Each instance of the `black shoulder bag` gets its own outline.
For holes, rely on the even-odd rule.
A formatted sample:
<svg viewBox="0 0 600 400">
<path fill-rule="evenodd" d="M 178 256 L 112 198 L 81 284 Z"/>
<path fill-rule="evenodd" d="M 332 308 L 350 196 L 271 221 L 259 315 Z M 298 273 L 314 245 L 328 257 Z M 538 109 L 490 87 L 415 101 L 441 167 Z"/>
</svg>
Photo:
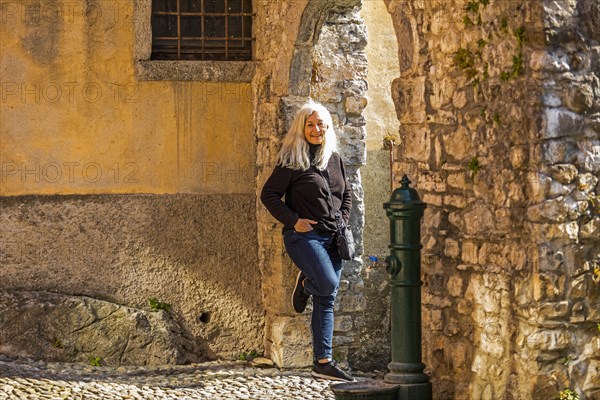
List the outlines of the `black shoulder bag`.
<svg viewBox="0 0 600 400">
<path fill-rule="evenodd" d="M 317 169 L 317 171 L 325 181 L 328 194 L 329 201 L 336 220 L 337 230 L 335 235 L 335 239 L 340 257 L 344 260 L 352 260 L 355 256 L 355 247 L 353 235 L 351 230 L 345 223 L 339 210 L 334 207 L 333 199 L 328 179 Z"/>
</svg>

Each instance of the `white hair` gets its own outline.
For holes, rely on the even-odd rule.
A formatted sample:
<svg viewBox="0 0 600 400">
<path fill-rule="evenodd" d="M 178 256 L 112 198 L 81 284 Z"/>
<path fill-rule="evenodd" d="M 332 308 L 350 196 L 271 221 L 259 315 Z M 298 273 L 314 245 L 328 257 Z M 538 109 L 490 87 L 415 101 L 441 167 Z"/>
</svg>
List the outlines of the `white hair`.
<svg viewBox="0 0 600 400">
<path fill-rule="evenodd" d="M 289 130 L 283 140 L 282 146 L 277 157 L 277 164 L 295 170 L 300 170 L 304 171 L 310 168 L 310 159 L 309 144 L 305 137 L 305 130 L 306 120 L 316 111 L 327 126 L 323 138 L 323 142 L 320 148 L 315 155 L 315 166 L 320 170 L 324 170 L 326 167 L 332 154 L 337 151 L 337 139 L 333 127 L 333 123 L 331 115 L 325 107 L 317 102 L 309 101 L 300 108 L 297 113 Z"/>
</svg>

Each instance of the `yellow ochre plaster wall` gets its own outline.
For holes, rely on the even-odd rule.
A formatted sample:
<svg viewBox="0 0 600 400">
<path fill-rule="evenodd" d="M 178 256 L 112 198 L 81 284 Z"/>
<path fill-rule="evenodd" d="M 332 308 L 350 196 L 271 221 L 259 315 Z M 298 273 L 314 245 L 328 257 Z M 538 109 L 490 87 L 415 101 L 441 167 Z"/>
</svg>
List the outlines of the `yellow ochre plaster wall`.
<svg viewBox="0 0 600 400">
<path fill-rule="evenodd" d="M 254 141 L 252 135 L 252 91 L 249 83 L 159 81 L 139 81 L 135 76 L 133 2 L 125 1 L 48 1 L 34 2 L 21 0 L 0 3 L 0 158 L 1 168 L 0 195 L 55 194 L 193 193 L 210 194 L 253 193 L 254 163 Z"/>
</svg>

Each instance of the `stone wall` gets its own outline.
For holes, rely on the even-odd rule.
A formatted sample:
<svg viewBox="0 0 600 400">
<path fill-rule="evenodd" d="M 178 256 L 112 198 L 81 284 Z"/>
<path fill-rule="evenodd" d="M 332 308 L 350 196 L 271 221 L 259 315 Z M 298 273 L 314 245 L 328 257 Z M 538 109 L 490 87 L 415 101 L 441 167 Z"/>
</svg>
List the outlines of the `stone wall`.
<svg viewBox="0 0 600 400">
<path fill-rule="evenodd" d="M 278 5 L 267 3 L 271 15 L 280 15 L 279 19 L 270 19 L 262 41 L 271 43 L 270 49 L 257 45 L 258 57 L 263 59 L 264 69 L 259 68 L 255 81 L 257 103 L 256 108 L 258 192 L 271 172 L 281 139 L 287 131 L 298 106 L 311 98 L 325 104 L 331 112 L 339 142 L 339 149 L 345 162 L 354 193 L 351 222 L 360 247 L 362 240 L 363 213 L 362 200 L 363 196 L 358 169 L 365 161 L 365 122 L 361 114 L 366 104 L 364 97 L 366 89 L 366 61 L 363 50 L 366 44 L 366 34 L 359 13 L 359 1 L 341 1 L 327 2 L 318 1 L 308 3 L 304 9 L 299 2 L 284 2 Z M 266 321 L 265 351 L 281 366 L 307 366 L 312 362 L 309 326 L 310 314 L 294 315 L 288 300 L 296 270 L 282 248 L 281 227 L 259 204 L 259 237 L 261 268 L 265 280 L 263 294 L 267 314 Z M 359 346 L 356 336 L 365 302 L 360 274 L 362 260 L 346 262 L 338 297 L 334 338 L 335 356 L 342 361 L 346 360 L 350 348 Z M 270 29 L 278 21 L 284 24 L 289 35 L 280 36 L 280 31 Z M 282 72 L 282 57 L 289 66 L 288 75 Z M 268 52 L 275 48 L 280 50 L 275 54 Z"/>
<path fill-rule="evenodd" d="M 359 167 L 366 163 L 366 148 L 365 144 L 366 132 L 363 112 L 367 102 L 365 97 L 367 89 L 367 59 L 364 51 L 366 44 L 366 31 L 363 19 L 359 15 L 360 8 L 347 6 L 332 10 L 327 14 L 314 50 L 312 61 L 312 78 L 310 90 L 310 97 L 324 104 L 331 112 L 334 123 L 334 128 L 338 136 L 339 151 L 344 161 L 349 181 L 353 191 L 353 205 L 350 218 L 350 222 L 359 254 L 363 254 L 364 195 Z M 365 324 L 366 298 L 364 294 L 364 281 L 361 275 L 363 260 L 358 259 L 345 262 L 337 300 L 334 333 L 334 358 L 343 361 L 348 360 L 348 354 L 356 351 L 360 346 L 358 339 L 361 327 Z"/>
<path fill-rule="evenodd" d="M 423 219 L 424 355 L 438 399 L 555 398 L 561 390 L 572 386 L 585 399 L 599 396 L 599 263 L 598 175 L 600 171 L 598 5 L 591 0 L 567 1 L 449 1 L 385 0 L 396 35 L 399 75 L 390 87 L 400 128 L 394 175 L 408 174 L 429 206 Z M 368 54 L 359 0 L 254 1 L 256 41 L 252 95 L 232 105 L 221 99 L 231 94 L 230 86 L 217 86 L 217 97 L 202 103 L 202 113 L 193 115 L 195 98 L 207 98 L 206 84 L 145 82 L 140 84 L 141 106 L 105 105 L 100 128 L 87 132 L 79 117 L 97 117 L 95 104 L 70 104 L 71 115 L 58 103 L 25 105 L 19 92 L 2 108 L 3 144 L 10 127 L 20 128 L 38 147 L 23 149 L 25 136 L 10 135 L 9 149 L 40 157 L 57 148 L 67 154 L 112 155 L 158 155 L 166 167 L 153 174 L 156 158 L 144 159 L 145 185 L 76 187 L 45 186 L 35 192 L 53 195 L 0 198 L 2 289 L 56 292 L 89 296 L 143 309 L 151 296 L 172 304 L 174 316 L 207 357 L 235 357 L 239 352 L 263 349 L 279 366 L 305 366 L 311 362 L 309 315 L 294 315 L 288 300 L 296 271 L 283 249 L 279 225 L 270 217 L 256 196 L 273 168 L 277 150 L 298 105 L 311 97 L 324 103 L 332 112 L 355 194 L 352 225 L 361 243 L 365 211 L 360 169 L 366 161 L 365 134 Z M 51 49 L 69 28 L 76 39 L 59 54 L 81 48 L 78 74 L 133 79 L 136 65 L 122 48 L 106 52 L 99 43 L 130 43 L 134 48 L 133 21 L 125 19 L 116 24 L 102 20 L 102 41 L 95 39 L 88 15 L 83 15 L 45 37 L 41 27 L 14 21 L 23 34 L 23 47 L 3 23 L 2 46 L 16 57 L 3 57 L 2 70 L 20 79 L 27 64 L 37 80 L 59 63 L 68 72 L 70 64 Z M 377 269 L 375 279 L 366 281 L 362 259 L 346 262 L 336 314 L 335 356 L 363 369 L 385 367 L 385 353 L 373 363 L 369 349 L 384 341 L 368 341 L 385 334 L 387 309 L 377 297 L 385 293 L 385 273 Z M 204 181 L 206 170 L 194 169 L 212 147 L 220 155 L 231 145 L 241 150 L 235 164 L 256 156 L 256 180 L 243 174 L 243 191 L 226 181 L 231 167 L 218 176 L 217 186 Z M 198 141 L 194 134 L 218 125 L 220 118 L 232 122 L 222 134 L 234 141 L 240 121 L 222 114 L 224 109 L 238 109 L 246 120 L 243 142 Z M 131 124 L 133 114 L 144 123 L 159 118 L 161 137 L 142 136 Z M 45 148 L 41 127 L 68 127 Z M 73 116 L 72 124 L 33 119 L 39 115 Z M 386 237 L 388 224 L 366 225 L 370 236 Z M 21 180 L 12 195 L 34 192 L 22 184 L 21 171 L 2 170 Z M 116 196 L 109 193 L 193 193 L 170 196 Z M 25 178 L 55 171 L 55 164 L 43 164 Z M 73 137 L 85 151 L 63 146 Z M 124 64 L 117 67 L 101 58 L 104 53 Z M 168 107 L 156 105 L 167 93 L 172 101 Z M 62 196 L 57 194 L 86 192 L 96 196 Z M 383 158 L 380 153 L 371 160 L 383 168 Z M 377 319 L 369 304 L 381 305 Z M 167 119 L 147 111 L 160 108 Z M 366 242 L 376 253 L 386 248 Z M 368 177 L 380 177 L 381 171 L 369 170 Z M 128 127 L 112 133 L 111 124 Z M 169 144 L 168 152 L 158 149 L 163 142 Z M 95 141 L 77 135 L 88 132 Z M 171 124 L 177 134 L 169 136 Z"/>
<path fill-rule="evenodd" d="M 431 371 L 437 399 L 555 398 L 565 388 L 572 387 L 584 398 L 598 397 L 597 365 L 598 349 L 598 287 L 593 280 L 598 261 L 598 213 L 594 207 L 598 190 L 598 127 L 597 123 L 598 87 L 593 65 L 598 53 L 590 18 L 598 9 L 589 2 L 549 2 L 545 4 L 521 1 L 459 1 L 427 2 L 386 1 L 398 37 L 401 74 L 392 87 L 402 141 L 396 173 L 407 173 L 429 206 L 423 221 L 423 248 L 424 361 Z"/>
<path fill-rule="evenodd" d="M 253 195 L 176 195 L 172 196 L 140 195 L 104 196 L 21 196 L 0 198 L 0 261 L 2 268 L 0 290 L 54 293 L 89 297 L 142 310 L 150 310 L 149 299 L 153 298 L 171 305 L 171 314 L 198 351 L 196 357 L 213 358 L 217 357 L 236 358 L 243 352 L 261 351 L 264 326 L 260 293 L 261 283 L 256 268 L 256 237 L 246 233 L 255 230 L 255 204 Z M 95 354 L 114 363 L 119 360 L 106 354 Z M 3 337 L 0 344 L 10 345 L 8 338 Z M 178 357 L 179 362 L 194 357 Z M 115 336 L 117 342 L 123 337 Z"/>
<path fill-rule="evenodd" d="M 528 177 L 528 207 L 524 218 L 533 239 L 533 269 L 524 279 L 529 293 L 519 292 L 518 302 L 520 358 L 528 361 L 523 363 L 523 369 L 536 368 L 534 394 L 548 395 L 570 386 L 584 399 L 600 398 L 600 280 L 600 134 L 600 3 L 588 0 L 575 2 L 542 2 L 546 46 L 535 48 L 529 60 L 532 75 L 544 82 L 542 92 L 541 128 L 533 150 L 535 162 Z"/>
<path fill-rule="evenodd" d="M 280 366 L 294 366 L 309 365 L 312 360 L 309 325 L 307 320 L 295 316 L 288 299 L 293 286 L 294 272 L 291 263 L 284 255 L 281 227 L 258 200 L 263 184 L 272 172 L 280 142 L 285 132 L 285 114 L 282 109 L 281 99 L 288 94 L 293 54 L 296 50 L 296 42 L 306 1 L 287 2 L 289 1 L 275 2 L 266 0 L 253 2 L 257 16 L 254 22 L 255 29 L 263 34 L 257 36 L 255 51 L 255 57 L 260 63 L 253 81 L 254 102 L 254 131 L 256 143 L 256 185 L 257 197 L 258 251 L 260 272 L 262 277 L 262 296 L 265 314 L 265 327 L 264 344 L 265 354 Z M 309 44 L 298 43 L 299 48 L 308 48 Z"/>
<path fill-rule="evenodd" d="M 243 63 L 239 76 L 218 73 L 204 74 L 198 63 L 149 61 L 151 48 L 150 11 L 151 0 L 109 1 L 68 1 L 36 2 L 20 0 L 1 3 L 0 45 L 2 78 L 0 109 L 0 161 L 0 267 L 2 271 L 0 289 L 87 296 L 145 310 L 151 297 L 172 304 L 172 313 L 201 350 L 199 356 L 237 358 L 241 352 L 261 351 L 264 326 L 260 274 L 257 267 L 256 210 L 254 187 L 255 142 L 252 127 L 253 106 L 252 87 L 249 82 L 255 63 Z"/>
</svg>

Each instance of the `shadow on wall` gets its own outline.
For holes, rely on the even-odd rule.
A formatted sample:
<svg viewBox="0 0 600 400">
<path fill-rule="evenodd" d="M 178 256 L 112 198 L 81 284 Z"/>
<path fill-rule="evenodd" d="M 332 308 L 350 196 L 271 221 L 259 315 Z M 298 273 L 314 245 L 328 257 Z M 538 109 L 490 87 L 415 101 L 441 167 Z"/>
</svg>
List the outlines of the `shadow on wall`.
<svg viewBox="0 0 600 400">
<path fill-rule="evenodd" d="M 0 199 L 2 231 L 0 235 L 3 277 L 0 289 L 38 291 L 83 295 L 144 310 L 149 310 L 148 299 L 153 298 L 172 305 L 172 314 L 182 327 L 182 332 L 194 340 L 197 348 L 203 348 L 202 356 L 235 358 L 242 352 L 261 351 L 263 336 L 263 311 L 261 303 L 260 271 L 256 267 L 255 201 L 253 195 L 108 196 L 71 196 L 59 197 L 31 196 Z"/>
</svg>

